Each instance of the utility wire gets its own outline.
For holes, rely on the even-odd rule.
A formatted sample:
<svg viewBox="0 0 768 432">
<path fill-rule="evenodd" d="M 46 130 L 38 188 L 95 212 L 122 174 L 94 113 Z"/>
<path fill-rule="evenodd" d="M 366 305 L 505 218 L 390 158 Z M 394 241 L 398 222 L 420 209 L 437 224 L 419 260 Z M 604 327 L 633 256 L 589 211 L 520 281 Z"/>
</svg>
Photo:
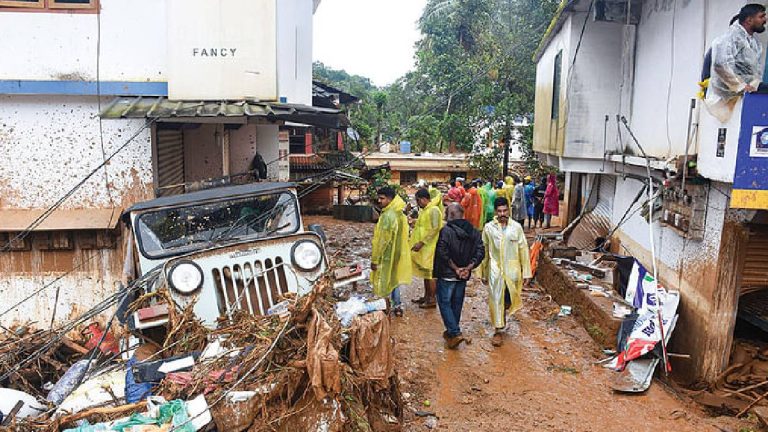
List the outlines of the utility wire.
<svg viewBox="0 0 768 432">
<path fill-rule="evenodd" d="M 123 150 L 144 130 L 156 122 L 157 118 L 147 120 L 144 125 L 131 136 L 128 140 L 112 153 L 100 164 L 91 171 L 80 181 L 51 206 L 48 208 L 26 228 L 11 239 L 0 249 L 0 253 L 10 250 L 15 242 L 23 240 L 33 231 L 38 227 L 72 195 L 116 156 Z"/>
</svg>

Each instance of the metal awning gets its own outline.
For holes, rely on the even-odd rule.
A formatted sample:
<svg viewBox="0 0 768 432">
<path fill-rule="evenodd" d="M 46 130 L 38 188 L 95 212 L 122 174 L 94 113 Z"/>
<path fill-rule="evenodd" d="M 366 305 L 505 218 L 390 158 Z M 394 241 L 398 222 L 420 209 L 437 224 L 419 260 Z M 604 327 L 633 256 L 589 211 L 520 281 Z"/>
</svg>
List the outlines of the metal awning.
<svg viewBox="0 0 768 432">
<path fill-rule="evenodd" d="M 238 101 L 175 101 L 162 97 L 149 97 L 135 96 L 133 97 L 118 97 L 107 106 L 101 113 L 101 117 L 105 119 L 136 118 L 156 118 L 164 120 L 180 119 L 221 119 L 223 123 L 228 119 L 232 120 L 238 118 L 246 121 L 250 118 L 259 117 L 274 121 L 287 121 L 337 129 L 349 127 L 349 121 L 345 114 L 338 110 L 304 105 L 242 100 Z"/>
</svg>

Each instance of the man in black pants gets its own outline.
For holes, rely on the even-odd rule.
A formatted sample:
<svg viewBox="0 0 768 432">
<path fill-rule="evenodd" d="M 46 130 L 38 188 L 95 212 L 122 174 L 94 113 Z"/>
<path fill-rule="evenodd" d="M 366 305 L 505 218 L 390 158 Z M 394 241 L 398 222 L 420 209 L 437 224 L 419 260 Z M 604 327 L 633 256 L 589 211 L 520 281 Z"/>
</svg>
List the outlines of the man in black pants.
<svg viewBox="0 0 768 432">
<path fill-rule="evenodd" d="M 443 335 L 446 340 L 446 346 L 451 349 L 456 349 L 462 341 L 466 340 L 462 335 L 459 324 L 463 305 L 466 285 L 471 276 L 471 271 L 482 263 L 484 256 L 484 248 L 480 232 L 470 223 L 463 218 L 464 210 L 461 205 L 453 203 L 446 210 L 446 216 L 447 224 L 441 229 L 438 239 L 434 259 L 433 274 L 437 279 L 437 300 L 446 330 Z"/>
</svg>

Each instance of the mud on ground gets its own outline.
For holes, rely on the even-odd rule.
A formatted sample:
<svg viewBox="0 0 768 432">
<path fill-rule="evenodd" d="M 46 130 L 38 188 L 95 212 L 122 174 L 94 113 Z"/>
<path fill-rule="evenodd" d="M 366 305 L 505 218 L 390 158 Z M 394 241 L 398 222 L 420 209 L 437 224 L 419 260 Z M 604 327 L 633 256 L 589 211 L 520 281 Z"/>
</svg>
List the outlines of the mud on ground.
<svg viewBox="0 0 768 432">
<path fill-rule="evenodd" d="M 441 333 L 444 329 L 437 309 L 421 310 L 409 301 L 421 295 L 421 282 L 416 280 L 402 294 L 406 309 L 404 318 L 392 318 L 397 346 L 396 356 L 406 408 L 406 431 L 484 431 L 488 430 L 523 431 L 578 431 L 589 432 L 616 431 L 759 431 L 754 420 L 738 420 L 728 417 L 711 417 L 689 399 L 656 378 L 646 394 L 632 396 L 613 393 L 609 385 L 615 373 L 593 363 L 603 357 L 600 347 L 594 343 L 584 328 L 572 317 L 556 317 L 559 307 L 536 287 L 524 292 L 524 308 L 509 325 L 504 345 L 498 349 L 491 346 L 485 288 L 476 280 L 468 285 L 461 330 L 474 341 L 456 351 L 444 349 Z M 338 259 L 350 262 L 364 260 L 367 269 L 374 224 L 337 221 L 327 217 L 314 217 L 305 223 L 321 223 L 326 230 L 329 252 Z"/>
</svg>

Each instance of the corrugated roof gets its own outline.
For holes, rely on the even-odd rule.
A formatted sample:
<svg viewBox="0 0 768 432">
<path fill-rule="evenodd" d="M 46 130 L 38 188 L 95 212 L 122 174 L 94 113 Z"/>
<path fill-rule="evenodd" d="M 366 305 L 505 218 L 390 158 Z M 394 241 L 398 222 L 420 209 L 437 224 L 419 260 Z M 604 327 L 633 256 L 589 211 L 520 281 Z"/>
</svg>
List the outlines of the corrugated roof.
<svg viewBox="0 0 768 432">
<path fill-rule="evenodd" d="M 137 97 L 118 97 L 102 111 L 101 117 L 106 119 L 129 118 L 198 118 L 265 117 L 272 120 L 280 120 L 334 128 L 348 127 L 349 121 L 341 111 L 335 109 L 293 104 L 286 104 L 256 101 L 173 101 L 163 97 Z"/>
</svg>

